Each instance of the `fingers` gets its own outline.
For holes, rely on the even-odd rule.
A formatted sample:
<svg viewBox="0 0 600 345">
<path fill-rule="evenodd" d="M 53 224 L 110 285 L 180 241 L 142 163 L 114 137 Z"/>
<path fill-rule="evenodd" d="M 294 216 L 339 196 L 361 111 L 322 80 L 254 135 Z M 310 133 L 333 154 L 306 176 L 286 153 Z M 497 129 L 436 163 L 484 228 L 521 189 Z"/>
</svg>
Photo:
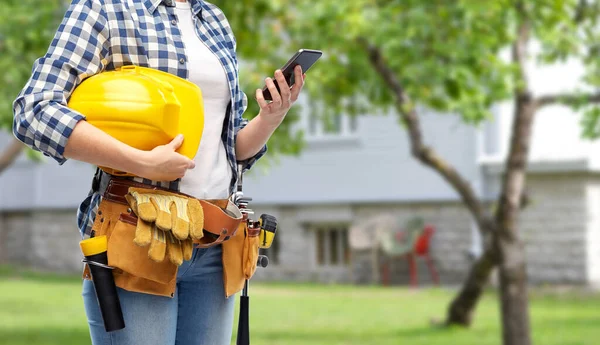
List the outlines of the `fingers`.
<svg viewBox="0 0 600 345">
<path fill-rule="evenodd" d="M 143 247 L 150 245 L 152 241 L 152 223 L 146 222 L 139 218 L 138 220 L 135 233 L 134 242 L 136 245 Z"/>
<path fill-rule="evenodd" d="M 277 70 L 275 73 L 275 77 L 279 86 L 280 92 L 280 96 L 282 100 L 284 106 L 287 106 L 290 102 L 291 97 L 291 93 L 290 88 L 281 71 L 282 70 Z"/>
<path fill-rule="evenodd" d="M 184 156 L 181 157 L 184 157 L 186 159 L 187 169 L 194 169 L 196 165 L 195 161 L 188 158 Z"/>
<path fill-rule="evenodd" d="M 179 153 L 175 152 L 166 152 L 165 155 L 172 155 L 168 160 L 170 168 L 179 170 L 184 168 L 184 171 L 181 171 L 181 174 L 185 174 L 185 170 L 194 169 L 196 165 L 195 161 Z M 179 176 L 182 177 L 184 176 Z"/>
<path fill-rule="evenodd" d="M 168 197 L 158 196 L 154 196 L 150 198 L 150 199 L 153 204 L 158 211 L 155 223 L 157 227 L 161 230 L 166 231 L 170 231 L 172 227 L 173 222 L 172 220 L 172 216 L 170 212 L 170 207 L 172 200 Z"/>
<path fill-rule="evenodd" d="M 137 213 L 138 217 L 147 222 L 151 223 L 155 221 L 157 217 L 158 213 L 158 208 L 151 201 L 148 196 L 135 192 L 131 193 L 137 200 Z"/>
<path fill-rule="evenodd" d="M 255 93 L 255 97 L 261 109 L 264 108 L 265 108 L 269 105 L 268 104 L 264 97 L 263 93 L 261 89 L 257 89 Z"/>
<path fill-rule="evenodd" d="M 181 146 L 183 143 L 184 137 L 182 134 L 178 134 L 169 144 L 166 145 L 174 151 L 178 150 Z M 180 154 L 183 158 L 185 158 L 188 169 L 192 169 L 195 168 L 195 162 L 192 160 Z"/>
<path fill-rule="evenodd" d="M 170 233 L 165 233 L 167 234 L 166 239 L 166 244 L 167 249 L 166 251 L 168 255 L 170 262 L 179 267 L 183 262 L 182 242 L 177 239 Z"/>
<path fill-rule="evenodd" d="M 186 262 L 187 261 L 191 260 L 193 253 L 193 241 L 190 239 L 188 239 L 184 241 L 181 241 L 182 247 L 183 258 Z"/>
<path fill-rule="evenodd" d="M 298 65 L 294 69 L 294 85 L 291 89 L 281 70 L 275 70 L 275 81 L 271 78 L 265 78 L 265 84 L 271 95 L 272 101 L 269 103 L 264 97 L 262 89 L 257 89 L 255 93 L 255 97 L 261 109 L 264 109 L 271 113 L 282 111 L 287 111 L 298 98 L 302 88 L 304 85 L 305 75 L 302 71 L 302 67 Z M 277 86 L 279 86 L 279 90 L 277 90 Z"/>
<path fill-rule="evenodd" d="M 198 200 L 194 199 L 189 199 L 187 204 L 188 210 L 188 217 L 190 221 L 190 236 L 194 239 L 201 239 L 203 236 L 204 218 L 204 214 L 203 209 L 201 205 Z"/>
<path fill-rule="evenodd" d="M 185 205 L 180 198 L 173 198 L 173 202 L 170 207 L 170 210 L 172 217 L 173 224 L 172 225 L 171 231 L 176 238 L 180 240 L 186 240 L 189 236 L 189 223 L 186 218 L 182 218 L 183 214 L 180 210 L 184 212 L 188 210 L 184 210 Z"/>
<path fill-rule="evenodd" d="M 183 142 L 184 138 L 182 134 L 178 134 L 169 144 L 166 144 L 175 151 L 176 150 L 180 147 Z"/>
<path fill-rule="evenodd" d="M 272 78 L 266 78 L 266 84 L 271 94 L 272 98 L 272 103 L 278 106 L 282 105 L 282 100 L 280 94 L 275 85 Z"/>
<path fill-rule="evenodd" d="M 159 230 L 153 225 L 152 232 L 152 240 L 149 248 L 148 253 L 149 258 L 156 262 L 161 262 L 164 260 L 166 252 L 166 245 L 165 232 Z"/>
<path fill-rule="evenodd" d="M 301 66 L 297 66 L 294 70 L 295 78 L 295 83 L 291 90 L 291 101 L 295 102 L 298 99 L 300 91 L 301 91 L 304 84 L 305 75 L 302 73 L 302 69 Z"/>
</svg>

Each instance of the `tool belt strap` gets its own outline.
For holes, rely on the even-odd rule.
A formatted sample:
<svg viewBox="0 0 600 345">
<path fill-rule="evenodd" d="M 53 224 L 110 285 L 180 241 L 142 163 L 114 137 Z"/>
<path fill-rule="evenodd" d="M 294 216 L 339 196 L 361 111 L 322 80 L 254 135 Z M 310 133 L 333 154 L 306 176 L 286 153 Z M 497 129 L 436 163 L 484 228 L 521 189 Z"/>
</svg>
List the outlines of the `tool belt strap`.
<svg viewBox="0 0 600 345">
<path fill-rule="evenodd" d="M 197 199 L 203 208 L 204 218 L 204 236 L 213 239 L 209 242 L 205 239 L 195 242 L 200 247 L 210 247 L 222 243 L 235 235 L 239 225 L 243 219 L 243 215 L 237 206 L 230 199 L 201 200 Z M 161 190 L 182 195 L 189 198 L 193 198 L 192 196 L 165 188 L 136 182 L 131 180 L 117 177 L 107 174 L 99 170 L 94 178 L 94 185 L 103 196 L 103 200 L 128 205 L 125 195 L 129 192 L 129 187 L 143 188 L 151 190 Z M 138 217 L 131 211 L 129 217 Z"/>
</svg>

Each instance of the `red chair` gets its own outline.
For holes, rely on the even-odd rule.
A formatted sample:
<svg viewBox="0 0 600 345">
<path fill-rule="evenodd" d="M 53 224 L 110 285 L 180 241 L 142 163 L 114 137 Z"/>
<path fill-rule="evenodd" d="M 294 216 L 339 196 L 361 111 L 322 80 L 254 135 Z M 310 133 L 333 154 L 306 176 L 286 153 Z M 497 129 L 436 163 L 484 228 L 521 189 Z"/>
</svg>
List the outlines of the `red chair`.
<svg viewBox="0 0 600 345">
<path fill-rule="evenodd" d="M 412 251 L 402 256 L 406 258 L 409 265 L 410 283 L 412 287 L 417 287 L 417 272 L 416 259 L 419 257 L 424 257 L 428 266 L 433 282 L 437 285 L 439 285 L 439 276 L 434 263 L 430 255 L 430 246 L 431 240 L 435 232 L 435 228 L 431 225 L 426 225 L 423 230 L 423 231 L 416 239 L 413 246 Z M 387 286 L 389 283 L 389 260 L 384 264 L 383 271 L 383 284 Z M 403 236 L 400 234 L 396 234 L 397 240 L 401 240 Z"/>
</svg>

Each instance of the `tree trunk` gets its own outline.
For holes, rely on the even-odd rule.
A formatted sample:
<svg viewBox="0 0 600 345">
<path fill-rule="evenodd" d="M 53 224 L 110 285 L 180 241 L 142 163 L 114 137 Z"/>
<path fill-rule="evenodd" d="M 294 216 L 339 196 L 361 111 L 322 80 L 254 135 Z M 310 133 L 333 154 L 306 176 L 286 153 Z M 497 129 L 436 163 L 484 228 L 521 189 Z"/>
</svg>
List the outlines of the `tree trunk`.
<svg viewBox="0 0 600 345">
<path fill-rule="evenodd" d="M 504 345 L 531 345 L 530 332 L 529 307 L 528 298 L 526 268 L 526 264 L 523 245 L 518 239 L 509 240 L 505 239 L 498 239 L 498 244 L 503 256 L 508 257 L 500 265 L 500 285 L 501 295 L 500 300 L 502 308 L 503 340 Z M 513 228 L 506 231 L 516 233 L 516 229 Z"/>
<path fill-rule="evenodd" d="M 441 157 L 435 150 L 424 143 L 420 122 L 413 104 L 404 90 L 400 82 L 387 64 L 379 48 L 370 43 L 367 38 L 360 38 L 356 41 L 364 47 L 369 56 L 370 62 L 392 91 L 396 99 L 396 107 L 408 131 L 412 155 L 422 163 L 440 174 L 454 189 L 460 196 L 462 201 L 476 221 L 483 236 L 487 239 L 491 236 L 490 230 L 495 228 L 495 223 L 488 214 L 469 181 L 462 176 L 452 165 Z M 446 324 L 454 323 L 464 325 L 470 324 L 472 320 L 472 315 L 484 287 L 488 282 L 490 273 L 497 262 L 491 240 L 486 240 L 485 253 L 471 269 L 469 276 L 461 292 L 453 302 L 449 309 Z"/>
<path fill-rule="evenodd" d="M 497 254 L 499 266 L 500 274 L 500 298 L 502 313 L 503 345 L 531 345 L 525 250 L 519 238 L 517 228 L 519 212 L 522 205 L 532 126 L 535 113 L 539 105 L 538 101 L 534 100 L 529 89 L 526 70 L 527 51 L 530 29 L 528 14 L 522 1 L 515 3 L 519 18 L 518 37 L 512 48 L 512 60 L 517 65 L 516 78 L 521 84 L 515 93 L 515 113 L 507 162 L 495 219 L 495 225 L 492 232 L 493 253 Z M 452 305 L 450 317 L 469 323 L 469 307 L 472 310 L 481 292 L 480 282 L 475 278 L 479 270 L 484 271 L 487 256 L 485 256 L 477 263 L 459 296 Z M 491 250 L 486 247 L 486 254 Z"/>
<path fill-rule="evenodd" d="M 13 163 L 22 151 L 24 147 L 23 143 L 15 138 L 10 142 L 8 147 L 0 154 L 0 174 Z"/>
<path fill-rule="evenodd" d="M 475 309 L 480 297 L 488 283 L 491 272 L 496 267 L 498 260 L 497 252 L 491 241 L 485 241 L 487 244 L 483 253 L 473 264 L 461 290 L 449 306 L 445 324 L 450 325 L 454 324 L 464 326 L 470 326 L 472 322 Z M 495 231 L 495 222 L 491 219 L 486 219 L 485 224 L 486 229 L 482 232 L 490 238 Z"/>
<path fill-rule="evenodd" d="M 472 322 L 475 308 L 485 287 L 488 283 L 490 274 L 492 270 L 496 265 L 491 250 L 484 252 L 482 256 L 472 265 L 468 276 L 460 292 L 451 303 L 449 307 L 446 321 L 446 325 L 456 324 L 464 326 L 470 326 Z"/>
<path fill-rule="evenodd" d="M 517 227 L 522 195 L 526 181 L 527 166 L 533 121 L 538 106 L 529 89 L 526 70 L 527 51 L 530 29 L 527 12 L 523 2 L 519 1 L 515 4 L 520 20 L 517 39 L 512 48 L 512 58 L 516 65 L 520 86 L 515 95 L 515 112 L 506 167 L 502 185 L 502 190 L 496 214 L 497 231 L 494 236 L 494 246 L 499 254 L 500 292 L 500 300 L 502 309 L 503 345 L 531 345 L 526 263 L 524 246 L 520 239 Z"/>
<path fill-rule="evenodd" d="M 498 231 L 494 237 L 494 245 L 499 254 L 500 262 L 500 299 L 502 307 L 503 333 L 503 345 L 531 345 L 527 282 L 526 262 L 524 245 L 520 239 L 517 227 L 521 200 L 520 196 L 525 184 L 527 159 L 529 152 L 531 133 L 536 106 L 529 93 L 525 92 L 518 95 L 516 101 L 515 116 L 506 173 L 504 177 L 503 190 L 496 216 Z"/>
</svg>

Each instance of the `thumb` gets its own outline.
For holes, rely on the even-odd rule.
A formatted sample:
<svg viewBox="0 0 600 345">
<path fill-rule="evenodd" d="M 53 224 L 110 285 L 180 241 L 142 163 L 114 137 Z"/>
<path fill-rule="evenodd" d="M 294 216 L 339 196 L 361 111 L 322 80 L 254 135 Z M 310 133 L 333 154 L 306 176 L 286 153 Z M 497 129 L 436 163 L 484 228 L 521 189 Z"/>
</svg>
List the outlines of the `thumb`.
<svg viewBox="0 0 600 345">
<path fill-rule="evenodd" d="M 184 135 L 180 134 L 176 136 L 167 146 L 174 150 L 176 150 L 180 147 L 183 142 L 184 137 L 182 136 Z"/>
</svg>

